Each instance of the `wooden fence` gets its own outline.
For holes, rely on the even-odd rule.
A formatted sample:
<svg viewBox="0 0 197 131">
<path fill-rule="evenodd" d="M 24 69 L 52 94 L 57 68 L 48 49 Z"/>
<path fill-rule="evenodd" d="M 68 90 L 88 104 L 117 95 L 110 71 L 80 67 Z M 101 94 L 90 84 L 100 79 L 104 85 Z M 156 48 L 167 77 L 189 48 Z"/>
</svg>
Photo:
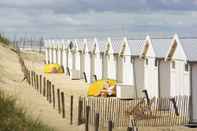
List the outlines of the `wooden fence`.
<svg viewBox="0 0 197 131">
<path fill-rule="evenodd" d="M 19 60 L 21 64 L 24 75 L 24 80 L 28 80 L 26 81 L 41 94 L 45 97 L 48 102 L 52 105 L 54 109 L 58 111 L 62 118 L 70 120 L 70 124 L 75 124 L 79 125 L 85 122 L 85 130 L 88 131 L 88 124 L 95 125 L 95 131 L 100 127 L 108 127 L 110 130 L 114 127 L 128 127 L 128 130 L 133 129 L 137 127 L 152 126 L 175 126 L 187 124 L 189 121 L 189 96 L 179 96 L 172 98 L 153 98 L 148 101 L 147 97 L 133 100 L 124 99 L 120 99 L 112 97 L 108 98 L 100 97 L 80 97 L 68 96 L 63 93 L 60 89 L 56 88 L 52 82 L 45 77 L 33 71 L 28 70 L 21 56 L 19 51 L 17 51 L 19 56 Z"/>
<path fill-rule="evenodd" d="M 96 123 L 96 114 L 99 114 L 99 126 L 102 127 L 108 127 L 108 122 L 111 121 L 113 122 L 113 127 L 132 127 L 137 126 L 135 127 L 154 126 L 174 126 L 183 125 L 187 123 L 188 123 L 189 119 L 189 97 L 187 96 L 178 96 L 170 99 L 168 98 L 155 98 L 151 99 L 149 105 L 145 98 L 140 98 L 135 100 L 131 100 L 112 98 L 107 98 L 85 97 L 81 97 L 80 100 L 82 104 L 82 110 L 79 112 L 80 116 L 80 120 L 78 120 L 82 123 L 86 121 L 87 117 L 87 107 L 89 107 L 89 123 L 93 125 Z"/>
<path fill-rule="evenodd" d="M 22 71 L 24 74 L 24 81 L 25 79 L 28 83 L 30 85 L 39 93 L 45 97 L 46 99 L 52 106 L 62 117 L 62 118 L 66 119 L 70 121 L 69 123 L 72 124 L 77 124 L 78 122 L 78 105 L 79 97 L 76 97 L 67 95 L 66 96 L 64 92 L 57 88 L 55 88 L 55 85 L 49 80 L 47 80 L 47 78 L 41 74 L 37 74 L 36 72 L 32 71 L 29 70 L 26 66 L 22 57 L 21 58 L 19 47 L 16 51 L 19 57 L 19 61 L 21 65 Z"/>
</svg>

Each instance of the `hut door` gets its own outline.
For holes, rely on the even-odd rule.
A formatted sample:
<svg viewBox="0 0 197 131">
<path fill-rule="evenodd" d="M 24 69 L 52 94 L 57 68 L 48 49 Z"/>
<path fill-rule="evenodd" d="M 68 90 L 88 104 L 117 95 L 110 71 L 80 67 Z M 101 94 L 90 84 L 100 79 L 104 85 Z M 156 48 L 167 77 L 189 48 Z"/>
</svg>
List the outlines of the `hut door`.
<svg viewBox="0 0 197 131">
<path fill-rule="evenodd" d="M 196 103 L 197 97 L 197 64 L 196 64 L 192 66 L 192 115 L 191 113 L 192 118 L 192 122 L 197 122 L 197 101 Z"/>
</svg>

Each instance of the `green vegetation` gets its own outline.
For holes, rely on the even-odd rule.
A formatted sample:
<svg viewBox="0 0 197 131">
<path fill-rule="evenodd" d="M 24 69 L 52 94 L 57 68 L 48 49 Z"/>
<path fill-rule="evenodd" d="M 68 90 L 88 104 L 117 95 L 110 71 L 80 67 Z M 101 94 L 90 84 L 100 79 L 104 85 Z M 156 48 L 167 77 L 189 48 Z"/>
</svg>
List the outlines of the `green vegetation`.
<svg viewBox="0 0 197 131">
<path fill-rule="evenodd" d="M 5 37 L 3 37 L 0 33 L 0 42 L 6 45 L 9 45 L 10 41 Z"/>
<path fill-rule="evenodd" d="M 29 116 L 27 114 L 24 110 L 24 109 L 17 107 L 16 103 L 16 99 L 14 97 L 5 95 L 5 93 L 1 91 L 0 92 L 0 131 L 54 131 L 54 130 L 50 128 L 45 125 L 44 125 L 38 120 L 34 120 Z"/>
</svg>

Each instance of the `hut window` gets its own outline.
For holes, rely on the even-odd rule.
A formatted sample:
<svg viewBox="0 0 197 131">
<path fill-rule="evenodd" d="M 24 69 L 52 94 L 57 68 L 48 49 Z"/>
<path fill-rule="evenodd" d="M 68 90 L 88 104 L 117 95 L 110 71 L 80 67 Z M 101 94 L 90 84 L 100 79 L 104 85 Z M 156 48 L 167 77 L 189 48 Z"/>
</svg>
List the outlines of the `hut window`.
<svg viewBox="0 0 197 131">
<path fill-rule="evenodd" d="M 187 64 L 185 64 L 185 71 L 188 71 L 189 69 L 189 65 Z"/>
<path fill-rule="evenodd" d="M 172 68 L 175 69 L 175 61 L 173 61 L 172 64 Z"/>
<path fill-rule="evenodd" d="M 145 59 L 146 65 L 148 65 L 148 59 Z"/>
<path fill-rule="evenodd" d="M 158 61 L 159 60 L 155 59 L 155 63 L 154 64 L 156 68 L 158 65 Z"/>
</svg>

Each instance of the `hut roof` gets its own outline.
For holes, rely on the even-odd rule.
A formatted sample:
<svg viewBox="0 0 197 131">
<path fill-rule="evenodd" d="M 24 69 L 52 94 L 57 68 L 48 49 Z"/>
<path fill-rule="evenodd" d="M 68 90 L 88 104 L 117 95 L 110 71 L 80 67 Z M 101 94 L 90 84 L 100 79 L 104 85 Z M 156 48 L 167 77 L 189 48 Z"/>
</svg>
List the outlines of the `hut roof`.
<svg viewBox="0 0 197 131">
<path fill-rule="evenodd" d="M 84 40 L 82 39 L 76 39 L 74 42 L 76 47 L 78 47 L 78 50 L 81 51 L 84 49 Z"/>
<path fill-rule="evenodd" d="M 119 53 L 121 50 L 122 45 L 123 41 L 123 39 L 112 39 L 111 42 L 113 53 Z"/>
<path fill-rule="evenodd" d="M 131 55 L 134 56 L 140 56 L 144 46 L 144 40 L 128 40 L 128 45 L 131 51 Z"/>
<path fill-rule="evenodd" d="M 191 39 L 183 38 L 185 39 L 180 39 L 180 43 L 182 44 L 183 48 L 183 49 L 185 52 L 186 56 L 189 62 L 190 61 L 197 61 L 197 38 L 193 38 Z"/>
<path fill-rule="evenodd" d="M 153 47 L 153 49 L 155 52 L 155 56 L 158 58 L 165 58 L 168 51 L 169 50 L 172 39 L 151 39 Z"/>
<path fill-rule="evenodd" d="M 103 40 L 99 39 L 97 41 L 97 45 L 98 47 L 100 52 L 104 52 L 106 49 L 107 40 Z"/>
</svg>

